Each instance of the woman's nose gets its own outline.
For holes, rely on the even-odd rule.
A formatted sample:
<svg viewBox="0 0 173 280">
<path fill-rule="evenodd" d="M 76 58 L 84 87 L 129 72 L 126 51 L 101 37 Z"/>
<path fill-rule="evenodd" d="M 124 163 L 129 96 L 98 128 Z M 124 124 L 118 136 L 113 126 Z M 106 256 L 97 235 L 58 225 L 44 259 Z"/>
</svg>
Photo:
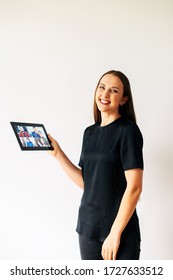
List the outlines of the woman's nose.
<svg viewBox="0 0 173 280">
<path fill-rule="evenodd" d="M 103 93 L 102 92 L 102 97 L 108 98 L 110 94 L 109 89 L 105 89 Z"/>
</svg>

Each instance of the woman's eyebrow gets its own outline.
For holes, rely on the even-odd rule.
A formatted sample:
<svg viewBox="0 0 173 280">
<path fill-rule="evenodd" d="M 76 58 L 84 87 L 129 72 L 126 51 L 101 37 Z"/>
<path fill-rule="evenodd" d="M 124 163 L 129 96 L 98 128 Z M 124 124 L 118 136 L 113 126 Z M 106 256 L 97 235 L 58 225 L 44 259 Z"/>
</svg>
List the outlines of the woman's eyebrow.
<svg viewBox="0 0 173 280">
<path fill-rule="evenodd" d="M 113 86 L 110 88 L 120 90 L 119 87 L 115 86 Z M 101 82 L 100 84 L 99 82 L 99 85 L 106 86 L 105 84 Z"/>
<path fill-rule="evenodd" d="M 101 83 L 98 84 L 101 85 L 105 86 L 105 84 Z"/>
</svg>

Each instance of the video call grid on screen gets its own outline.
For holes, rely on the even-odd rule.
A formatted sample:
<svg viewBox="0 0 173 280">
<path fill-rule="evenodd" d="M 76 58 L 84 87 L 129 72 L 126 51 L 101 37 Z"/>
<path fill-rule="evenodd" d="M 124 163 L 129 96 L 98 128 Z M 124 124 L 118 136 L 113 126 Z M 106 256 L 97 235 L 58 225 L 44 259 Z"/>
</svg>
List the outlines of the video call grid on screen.
<svg viewBox="0 0 173 280">
<path fill-rule="evenodd" d="M 21 149 L 24 150 L 51 150 L 53 149 L 47 135 L 47 133 L 45 129 L 43 124 L 29 123 L 14 122 L 10 122 L 11 124 L 19 144 Z"/>
</svg>

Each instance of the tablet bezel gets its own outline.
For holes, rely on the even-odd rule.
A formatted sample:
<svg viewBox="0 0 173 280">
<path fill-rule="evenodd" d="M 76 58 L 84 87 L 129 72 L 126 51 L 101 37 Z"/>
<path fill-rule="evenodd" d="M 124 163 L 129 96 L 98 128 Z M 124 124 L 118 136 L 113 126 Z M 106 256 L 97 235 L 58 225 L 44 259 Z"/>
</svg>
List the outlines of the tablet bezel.
<svg viewBox="0 0 173 280">
<path fill-rule="evenodd" d="M 34 123 L 18 122 L 11 121 L 10 123 L 13 129 L 13 130 L 18 142 L 21 149 L 21 150 L 26 151 L 34 151 L 43 150 L 41 151 L 48 150 L 53 150 L 53 148 L 49 139 L 45 128 L 43 124 Z M 49 145 L 51 146 L 49 147 L 43 147 L 39 146 L 33 147 L 29 147 L 23 146 L 17 131 L 17 126 L 30 127 L 38 127 L 42 128 L 45 135 L 47 139 L 45 140 L 47 140 Z"/>
</svg>

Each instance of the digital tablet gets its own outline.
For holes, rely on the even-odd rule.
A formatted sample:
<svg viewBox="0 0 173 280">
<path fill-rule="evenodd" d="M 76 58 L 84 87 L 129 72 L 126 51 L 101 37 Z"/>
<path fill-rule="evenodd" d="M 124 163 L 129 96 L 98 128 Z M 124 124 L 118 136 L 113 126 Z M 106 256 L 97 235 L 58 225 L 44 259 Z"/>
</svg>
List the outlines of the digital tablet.
<svg viewBox="0 0 173 280">
<path fill-rule="evenodd" d="M 16 137 L 21 149 L 24 150 L 33 150 L 53 150 L 53 148 L 49 139 L 47 133 L 43 124 L 30 123 L 14 122 L 10 122 L 14 131 Z"/>
</svg>

